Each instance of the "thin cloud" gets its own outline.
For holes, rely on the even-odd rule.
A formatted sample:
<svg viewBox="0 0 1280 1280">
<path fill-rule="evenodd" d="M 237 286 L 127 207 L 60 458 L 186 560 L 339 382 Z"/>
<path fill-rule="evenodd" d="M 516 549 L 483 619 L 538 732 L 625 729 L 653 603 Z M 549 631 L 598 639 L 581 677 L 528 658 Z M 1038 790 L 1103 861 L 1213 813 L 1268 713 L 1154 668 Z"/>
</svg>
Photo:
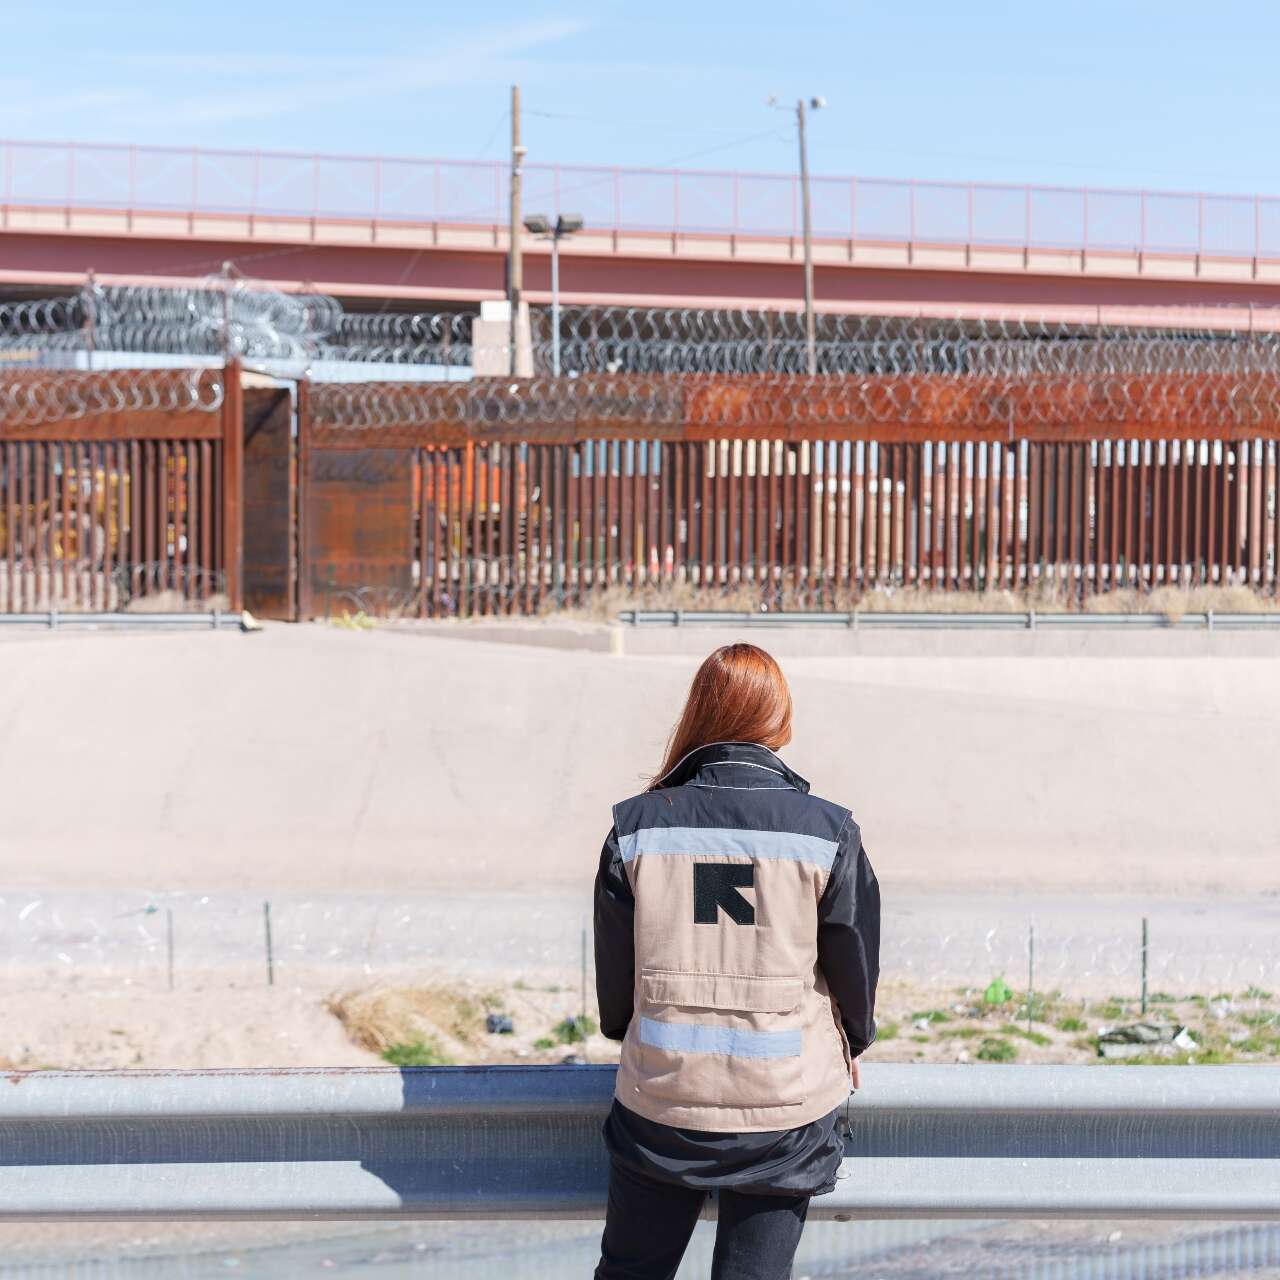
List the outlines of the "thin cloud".
<svg viewBox="0 0 1280 1280">
<path fill-rule="evenodd" d="M 511 59 L 582 33 L 590 26 L 585 20 L 560 18 L 505 25 L 435 45 L 428 54 L 310 58 L 292 54 L 217 55 L 180 53 L 171 55 L 141 54 L 119 55 L 121 64 L 173 72 L 183 77 L 222 77 L 216 92 L 166 101 L 162 107 L 150 104 L 114 114 L 114 123 L 130 127 L 162 120 L 166 128 L 265 119 L 298 112 L 460 84 L 475 84 L 509 68 Z M 265 92 L 261 86 L 264 78 L 276 83 Z"/>
</svg>

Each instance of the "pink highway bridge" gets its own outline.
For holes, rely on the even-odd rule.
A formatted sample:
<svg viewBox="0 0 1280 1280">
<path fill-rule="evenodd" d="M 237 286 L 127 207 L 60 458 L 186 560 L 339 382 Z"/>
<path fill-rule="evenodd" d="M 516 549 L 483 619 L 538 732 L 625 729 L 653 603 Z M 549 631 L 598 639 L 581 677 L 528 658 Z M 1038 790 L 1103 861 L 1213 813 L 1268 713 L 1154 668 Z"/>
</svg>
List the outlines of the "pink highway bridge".
<svg viewBox="0 0 1280 1280">
<path fill-rule="evenodd" d="M 311 287 L 342 296 L 468 303 L 503 296 L 508 166 L 495 162 L 0 141 L 0 289 L 78 286 L 90 269 L 105 283 L 173 283 L 212 274 L 229 260 L 245 274 L 290 289 Z M 1280 197 L 1118 189 L 947 183 L 824 176 L 812 179 L 817 296 L 823 310 L 1088 316 L 1102 308 L 1280 303 Z M 783 308 L 798 305 L 801 253 L 798 182 L 792 175 L 532 164 L 525 167 L 525 212 L 581 212 L 587 228 L 562 248 L 562 299 L 572 303 Z M 549 300 L 549 260 L 544 243 L 526 239 L 526 295 L 535 303 Z"/>
</svg>

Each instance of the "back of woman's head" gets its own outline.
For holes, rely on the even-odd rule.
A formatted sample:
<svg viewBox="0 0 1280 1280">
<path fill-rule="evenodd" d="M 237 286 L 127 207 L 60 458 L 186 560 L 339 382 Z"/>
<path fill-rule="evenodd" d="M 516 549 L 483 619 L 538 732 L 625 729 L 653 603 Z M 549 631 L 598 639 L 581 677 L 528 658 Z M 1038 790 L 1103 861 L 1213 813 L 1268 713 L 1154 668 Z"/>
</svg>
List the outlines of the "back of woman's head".
<svg viewBox="0 0 1280 1280">
<path fill-rule="evenodd" d="M 683 712 L 670 737 L 662 767 L 651 785 L 656 787 L 682 758 L 700 747 L 716 742 L 751 742 L 778 751 L 791 740 L 792 701 L 787 683 L 774 657 L 753 644 L 741 643 L 719 647 L 701 664 L 692 682 Z"/>
</svg>

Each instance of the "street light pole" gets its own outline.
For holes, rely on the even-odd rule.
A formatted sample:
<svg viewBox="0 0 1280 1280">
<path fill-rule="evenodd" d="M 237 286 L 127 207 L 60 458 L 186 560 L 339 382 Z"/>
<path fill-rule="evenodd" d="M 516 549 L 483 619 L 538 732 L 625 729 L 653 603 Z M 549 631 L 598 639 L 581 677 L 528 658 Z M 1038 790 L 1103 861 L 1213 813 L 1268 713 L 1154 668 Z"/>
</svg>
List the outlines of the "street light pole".
<svg viewBox="0 0 1280 1280">
<path fill-rule="evenodd" d="M 816 325 L 814 307 L 814 276 L 813 271 L 811 213 L 806 134 L 806 111 L 804 99 L 798 99 L 796 107 L 799 147 L 799 160 L 802 207 L 804 280 L 804 300 L 807 370 L 809 376 L 815 376 L 817 371 L 816 352 Z"/>
<path fill-rule="evenodd" d="M 559 275 L 559 244 L 561 239 L 568 238 L 582 230 L 584 221 L 580 214 L 557 214 L 554 225 L 546 214 L 532 214 L 524 219 L 524 228 L 540 240 L 549 240 L 551 244 L 551 275 L 552 369 L 553 375 L 558 377 L 561 372 L 561 353 Z"/>
</svg>

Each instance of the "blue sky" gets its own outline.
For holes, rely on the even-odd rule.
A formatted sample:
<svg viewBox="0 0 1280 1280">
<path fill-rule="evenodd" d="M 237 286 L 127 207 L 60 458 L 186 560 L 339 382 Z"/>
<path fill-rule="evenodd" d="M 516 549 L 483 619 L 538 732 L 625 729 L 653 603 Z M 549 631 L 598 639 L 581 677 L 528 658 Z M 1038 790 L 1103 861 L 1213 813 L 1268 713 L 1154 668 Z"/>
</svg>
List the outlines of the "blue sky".
<svg viewBox="0 0 1280 1280">
<path fill-rule="evenodd" d="M 0 0 L 0 137 L 493 158 L 505 154 L 508 85 L 522 83 L 530 160 L 778 171 L 794 164 L 794 131 L 789 116 L 766 107 L 766 97 L 822 94 L 830 104 L 811 123 L 811 164 L 818 173 L 1280 192 L 1276 140 L 1280 117 L 1273 56 L 1280 43 L 1280 4 L 1255 1 L 1131 0 L 1003 3 L 884 0 L 783 5 L 716 0 L 550 4 L 532 0 L 463 6 L 398 0 L 363 5 L 333 0 L 108 5 L 77 0 Z"/>
</svg>

